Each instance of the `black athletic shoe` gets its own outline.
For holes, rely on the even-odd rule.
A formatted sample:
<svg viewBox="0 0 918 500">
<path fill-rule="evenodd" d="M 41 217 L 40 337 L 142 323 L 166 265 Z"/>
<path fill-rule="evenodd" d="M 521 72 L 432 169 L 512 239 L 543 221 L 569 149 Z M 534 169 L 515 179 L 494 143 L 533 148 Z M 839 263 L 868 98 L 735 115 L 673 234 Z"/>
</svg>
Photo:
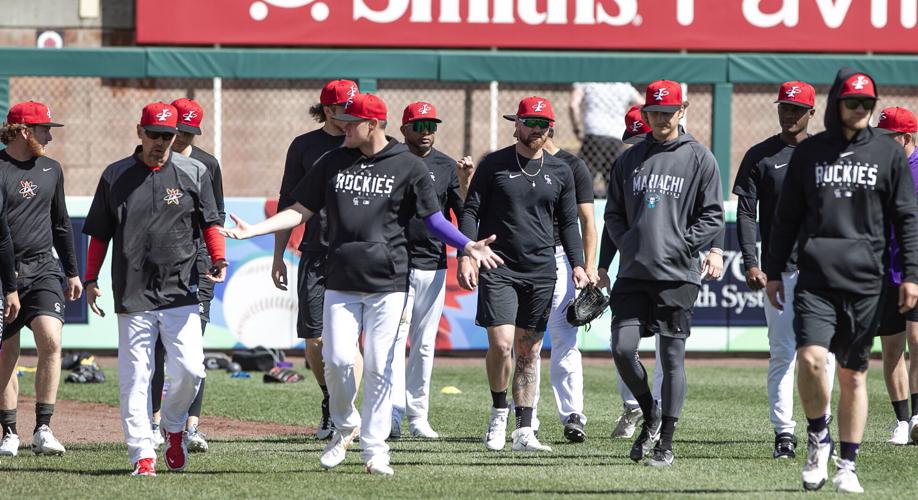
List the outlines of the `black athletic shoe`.
<svg viewBox="0 0 918 500">
<path fill-rule="evenodd" d="M 674 462 L 674 453 L 670 450 L 664 450 L 659 447 L 655 447 L 650 458 L 647 459 L 644 463 L 645 466 L 660 468 L 672 467 Z"/>
<path fill-rule="evenodd" d="M 652 450 L 659 438 L 660 430 L 662 422 L 661 408 L 656 404 L 650 418 L 646 418 L 642 424 L 641 431 L 631 448 L 629 456 L 634 462 L 640 462 Z"/>
<path fill-rule="evenodd" d="M 775 436 L 773 458 L 778 459 L 794 459 L 796 456 L 795 449 L 797 445 L 796 437 L 790 433 L 780 433 Z"/>
<path fill-rule="evenodd" d="M 568 417 L 567 422 L 564 427 L 564 436 L 569 442 L 580 443 L 585 441 L 586 437 L 583 424 L 582 424 L 580 416 L 576 414 L 573 414 Z"/>
</svg>

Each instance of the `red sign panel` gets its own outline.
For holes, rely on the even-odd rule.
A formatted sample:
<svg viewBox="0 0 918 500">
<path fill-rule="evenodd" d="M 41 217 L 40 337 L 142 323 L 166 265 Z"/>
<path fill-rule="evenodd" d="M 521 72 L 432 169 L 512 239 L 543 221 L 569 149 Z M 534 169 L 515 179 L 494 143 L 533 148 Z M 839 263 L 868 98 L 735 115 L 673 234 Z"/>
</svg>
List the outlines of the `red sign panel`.
<svg viewBox="0 0 918 500">
<path fill-rule="evenodd" d="M 586 49 L 744 51 L 856 52 L 916 52 L 918 0 L 137 0 L 137 42 L 142 44 L 406 47 Z"/>
</svg>

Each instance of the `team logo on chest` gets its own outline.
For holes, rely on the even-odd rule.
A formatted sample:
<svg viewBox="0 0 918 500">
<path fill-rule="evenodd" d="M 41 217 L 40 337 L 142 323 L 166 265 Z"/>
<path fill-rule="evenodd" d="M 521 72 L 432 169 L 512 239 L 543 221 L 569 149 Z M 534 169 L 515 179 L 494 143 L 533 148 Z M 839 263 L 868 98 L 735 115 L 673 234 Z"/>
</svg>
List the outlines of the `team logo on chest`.
<svg viewBox="0 0 918 500">
<path fill-rule="evenodd" d="M 352 197 L 352 201 L 355 206 L 362 205 L 369 205 L 369 201 L 374 198 L 389 198 L 394 190 L 396 177 L 382 173 L 378 173 L 372 168 L 375 164 L 365 164 L 361 163 L 358 170 L 339 172 L 336 176 L 334 184 L 335 193 L 340 193 Z"/>
<path fill-rule="evenodd" d="M 180 205 L 179 200 L 184 196 L 181 190 L 177 188 L 166 188 L 166 194 L 163 198 L 167 205 Z"/>
<path fill-rule="evenodd" d="M 654 193 L 645 193 L 644 200 L 648 208 L 655 208 L 662 198 L 660 194 Z"/>
<path fill-rule="evenodd" d="M 23 198 L 27 199 L 31 199 L 37 195 L 38 185 L 30 180 L 20 180 L 20 188 L 18 192 Z"/>
</svg>

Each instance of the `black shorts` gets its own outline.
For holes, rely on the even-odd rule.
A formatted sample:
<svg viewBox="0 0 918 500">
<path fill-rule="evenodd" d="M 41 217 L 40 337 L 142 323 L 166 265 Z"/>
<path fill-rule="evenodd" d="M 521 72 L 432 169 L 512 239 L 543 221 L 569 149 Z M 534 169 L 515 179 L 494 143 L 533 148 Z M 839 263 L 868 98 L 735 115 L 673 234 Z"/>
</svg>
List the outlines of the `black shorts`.
<svg viewBox="0 0 918 500">
<path fill-rule="evenodd" d="M 325 287 L 325 270 L 327 254 L 323 253 L 304 253 L 301 256 L 298 268 L 298 279 L 297 283 L 299 304 L 298 310 L 297 333 L 299 338 L 306 339 L 314 339 L 322 337 L 323 323 L 323 314 Z"/>
<path fill-rule="evenodd" d="M 527 278 L 511 276 L 497 270 L 481 272 L 479 279 L 476 324 L 483 327 L 513 325 L 519 328 L 544 332 L 547 326 L 556 279 L 555 277 Z"/>
<path fill-rule="evenodd" d="M 794 328 L 798 348 L 810 345 L 820 345 L 836 355 L 837 364 L 844 368 L 859 371 L 866 371 L 875 334 L 879 323 L 882 294 L 872 295 L 863 295 L 827 290 L 807 290 L 797 287 L 795 291 L 794 302 Z"/>
<path fill-rule="evenodd" d="M 914 308 L 910 311 L 904 314 L 899 313 L 898 298 L 898 287 L 888 287 L 885 291 L 878 328 L 875 336 L 889 336 L 901 333 L 906 330 L 906 321 L 918 322 L 918 307 Z"/>
<path fill-rule="evenodd" d="M 614 283 L 611 295 L 611 307 L 613 312 L 612 329 L 622 326 L 640 326 L 642 338 L 657 335 L 678 338 L 687 338 L 690 334 L 692 311 L 700 289 L 696 284 L 679 281 L 655 281 L 619 278 Z"/>
<path fill-rule="evenodd" d="M 21 308 L 16 320 L 4 327 L 2 337 L 6 339 L 16 336 L 23 327 L 28 327 L 37 316 L 49 316 L 59 319 L 63 324 L 66 305 L 63 294 L 63 285 L 60 275 L 49 275 L 36 279 L 24 287 L 18 290 Z"/>
</svg>

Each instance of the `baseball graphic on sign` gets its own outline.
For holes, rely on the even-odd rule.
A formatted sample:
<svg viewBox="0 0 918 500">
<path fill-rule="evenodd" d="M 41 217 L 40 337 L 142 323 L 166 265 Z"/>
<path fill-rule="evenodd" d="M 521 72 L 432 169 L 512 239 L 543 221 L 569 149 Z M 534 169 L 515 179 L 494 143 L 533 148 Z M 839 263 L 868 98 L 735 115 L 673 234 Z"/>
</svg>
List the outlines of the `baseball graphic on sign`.
<svg viewBox="0 0 918 500">
<path fill-rule="evenodd" d="M 228 328 L 241 344 L 247 347 L 263 346 L 285 348 L 296 344 L 296 327 L 298 306 L 297 293 L 297 270 L 287 261 L 288 291 L 279 290 L 274 286 L 271 276 L 273 258 L 269 256 L 255 258 L 245 263 L 232 275 L 226 285 L 223 297 L 223 310 Z"/>
<path fill-rule="evenodd" d="M 307 6 L 313 3 L 316 0 L 260 0 L 252 3 L 249 9 L 249 14 L 252 19 L 257 21 L 261 21 L 267 18 L 269 11 L 269 5 L 275 7 L 291 9 L 295 9 Z M 320 22 L 326 20 L 330 13 L 329 8 L 325 3 L 319 2 L 314 4 L 310 10 L 310 13 L 313 19 Z"/>
</svg>

